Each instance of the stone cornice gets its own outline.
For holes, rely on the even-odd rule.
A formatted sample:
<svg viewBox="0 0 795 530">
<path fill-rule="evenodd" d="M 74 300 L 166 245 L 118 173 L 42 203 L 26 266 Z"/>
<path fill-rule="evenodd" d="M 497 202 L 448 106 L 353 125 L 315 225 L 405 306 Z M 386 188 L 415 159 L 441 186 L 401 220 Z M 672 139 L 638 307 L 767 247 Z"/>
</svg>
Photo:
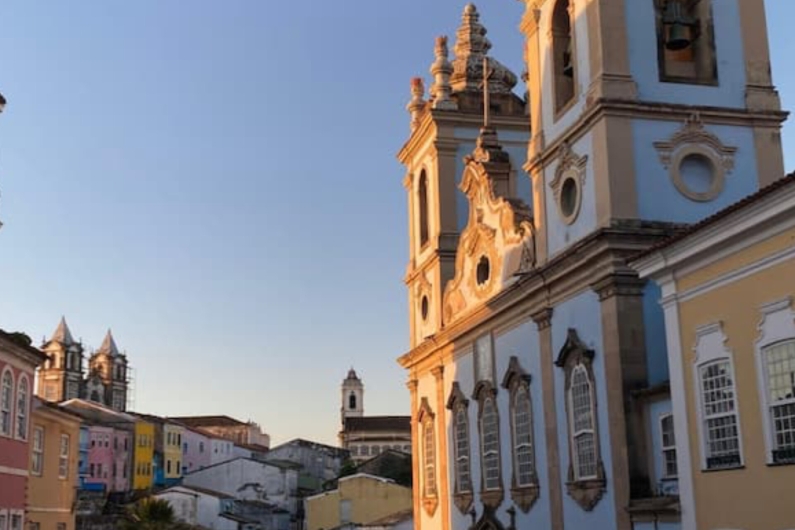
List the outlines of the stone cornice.
<svg viewBox="0 0 795 530">
<path fill-rule="evenodd" d="M 424 115 L 419 125 L 399 151 L 397 157 L 400 162 L 405 165 L 416 155 L 417 150 L 434 135 L 438 135 L 433 145 L 437 150 L 449 141 L 452 146 L 458 145 L 451 138 L 447 138 L 445 134 L 439 134 L 446 127 L 453 128 L 457 126 L 463 127 L 480 128 L 483 123 L 483 113 L 475 113 L 435 109 L 430 109 Z M 525 115 L 505 115 L 493 114 L 490 118 L 491 125 L 498 130 L 512 130 L 529 132 L 530 124 L 529 117 Z"/>
<path fill-rule="evenodd" d="M 542 152 L 529 153 L 528 161 L 522 169 L 531 174 L 539 166 L 548 165 L 557 155 L 561 142 L 566 141 L 572 144 L 589 131 L 595 122 L 606 117 L 615 117 L 656 120 L 683 123 L 696 112 L 707 125 L 720 125 L 780 127 L 789 114 L 784 111 L 750 111 L 746 109 L 732 109 L 715 107 L 646 102 L 631 100 L 617 100 L 599 99 L 588 103 L 579 118 L 552 142 L 545 145 Z"/>
<path fill-rule="evenodd" d="M 625 263 L 629 257 L 663 239 L 670 233 L 668 223 L 616 222 L 614 227 L 599 229 L 567 249 L 542 266 L 523 276 L 514 284 L 494 297 L 488 302 L 427 339 L 399 358 L 398 362 L 405 368 L 417 367 L 433 359 L 435 354 L 449 354 L 447 346 L 468 342 L 481 332 L 481 327 L 509 317 L 508 313 L 515 310 L 532 318 L 541 326 L 551 317 L 551 308 L 565 300 L 590 289 L 595 285 L 613 285 L 617 277 L 623 278 L 632 273 Z"/>
</svg>

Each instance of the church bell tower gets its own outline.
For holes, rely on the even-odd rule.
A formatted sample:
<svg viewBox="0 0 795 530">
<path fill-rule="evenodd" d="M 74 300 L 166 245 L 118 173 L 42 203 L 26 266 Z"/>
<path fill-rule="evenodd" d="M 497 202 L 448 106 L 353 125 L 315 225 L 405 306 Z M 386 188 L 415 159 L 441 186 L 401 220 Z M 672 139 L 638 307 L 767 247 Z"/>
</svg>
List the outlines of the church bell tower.
<svg viewBox="0 0 795 530">
<path fill-rule="evenodd" d="M 532 135 L 525 168 L 532 178 L 535 216 L 541 257 L 552 257 L 595 230 L 637 220 L 693 223 L 784 176 L 779 128 L 786 117 L 772 82 L 763 0 L 526 0 L 526 10 L 521 27 L 526 39 L 529 103 Z"/>
<path fill-rule="evenodd" d="M 364 406 L 363 399 L 364 389 L 363 384 L 353 368 L 351 368 L 342 384 L 341 391 L 341 422 L 344 429 L 345 423 L 345 419 L 349 417 L 362 417 L 364 413 Z"/>
<path fill-rule="evenodd" d="M 525 101 L 512 92 L 519 79 L 507 67 L 488 55 L 491 45 L 475 4 L 468 4 L 464 9 L 457 33 L 453 60 L 449 60 L 448 39 L 444 36 L 436 38 L 435 59 L 430 69 L 433 80 L 427 95 L 423 79 L 418 77 L 411 80 L 411 100 L 407 106 L 411 119 L 411 133 L 397 157 L 407 170 L 403 183 L 408 196 L 409 232 L 409 261 L 404 282 L 408 288 L 410 323 L 410 344 L 412 348 L 444 327 L 443 296 L 445 287 L 455 274 L 455 263 L 459 237 L 469 217 L 467 196 L 461 187 L 465 158 L 476 149 L 484 114 L 484 86 L 488 86 L 490 114 L 494 130 L 500 133 L 508 164 L 515 168 L 522 168 L 529 135 Z M 509 171 L 500 184 L 505 190 L 500 194 L 520 198 L 530 204 L 532 194 L 529 179 L 521 172 Z M 490 73 L 488 83 L 484 84 L 484 65 Z"/>
</svg>

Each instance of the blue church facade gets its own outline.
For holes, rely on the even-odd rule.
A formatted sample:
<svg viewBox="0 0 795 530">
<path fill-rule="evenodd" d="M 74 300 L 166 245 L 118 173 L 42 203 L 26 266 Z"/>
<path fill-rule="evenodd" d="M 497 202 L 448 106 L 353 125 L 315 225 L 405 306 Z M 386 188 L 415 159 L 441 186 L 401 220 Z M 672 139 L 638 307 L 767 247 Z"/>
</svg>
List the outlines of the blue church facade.
<svg viewBox="0 0 795 530">
<path fill-rule="evenodd" d="M 771 83 L 763 0 L 602 0 L 527 0 L 524 20 L 527 98 L 517 97 L 518 77 L 488 54 L 491 46 L 475 5 L 466 5 L 450 61 L 446 38 L 438 38 L 428 94 L 422 79 L 412 80 L 411 134 L 398 156 L 407 169 L 403 183 L 408 197 L 410 255 L 405 282 L 408 288 L 410 350 L 398 360 L 407 371 L 412 403 L 415 527 L 421 530 L 549 528 L 562 529 L 696 529 L 690 482 L 679 476 L 660 288 L 638 278 L 626 260 L 784 175 L 778 132 L 785 117 Z"/>
</svg>

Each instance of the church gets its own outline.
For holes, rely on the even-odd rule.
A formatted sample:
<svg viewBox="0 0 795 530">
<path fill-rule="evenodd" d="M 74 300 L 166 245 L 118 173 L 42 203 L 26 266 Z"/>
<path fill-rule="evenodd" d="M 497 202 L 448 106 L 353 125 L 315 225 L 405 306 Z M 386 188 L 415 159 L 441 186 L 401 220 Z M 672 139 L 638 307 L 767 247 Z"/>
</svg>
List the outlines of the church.
<svg viewBox="0 0 795 530">
<path fill-rule="evenodd" d="M 60 402 L 78 398 L 92 401 L 122 412 L 126 410 L 128 401 L 129 369 L 126 355 L 120 352 L 109 329 L 100 347 L 92 353 L 88 361 L 88 373 L 84 373 L 84 348 L 81 342 L 75 340 L 64 318 L 62 318 L 51 338 L 43 343 L 41 350 L 47 355 L 47 359 L 39 369 L 37 379 L 39 396 L 51 402 Z"/>
<path fill-rule="evenodd" d="M 420 530 L 511 530 L 528 528 L 649 530 L 658 528 L 696 530 L 696 520 L 686 462 L 678 452 L 660 287 L 627 266 L 630 258 L 785 176 L 779 130 L 786 117 L 772 82 L 763 0 L 524 0 L 526 10 L 519 24 L 525 39 L 525 90 L 517 87 L 520 77 L 492 56 L 484 22 L 474 4 L 465 5 L 450 58 L 447 36 L 436 38 L 429 90 L 421 77 L 410 80 L 410 135 L 398 153 L 408 205 L 410 252 L 404 281 L 408 291 L 410 349 L 398 360 L 407 373 L 411 398 L 415 529 Z M 730 425 L 712 432 L 715 463 L 721 461 L 721 440 L 732 437 Z"/>
<path fill-rule="evenodd" d="M 364 462 L 384 452 L 392 450 L 411 454 L 411 429 L 409 416 L 364 416 L 364 384 L 352 367 L 341 385 L 341 430 L 339 434 L 340 447 L 349 451 L 351 461 L 356 464 Z"/>
</svg>

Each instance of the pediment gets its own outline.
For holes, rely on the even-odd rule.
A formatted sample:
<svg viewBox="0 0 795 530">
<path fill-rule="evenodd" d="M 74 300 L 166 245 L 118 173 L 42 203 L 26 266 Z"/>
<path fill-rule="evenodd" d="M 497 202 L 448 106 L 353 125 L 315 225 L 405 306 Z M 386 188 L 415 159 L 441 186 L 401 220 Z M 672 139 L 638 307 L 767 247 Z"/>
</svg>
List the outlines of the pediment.
<svg viewBox="0 0 795 530">
<path fill-rule="evenodd" d="M 460 236 L 456 256 L 454 278 L 446 285 L 443 298 L 443 318 L 446 325 L 481 305 L 516 281 L 517 274 L 528 271 L 535 266 L 535 250 L 532 211 L 522 200 L 495 196 L 494 184 L 482 162 L 469 158 L 460 189 L 466 194 L 469 204 L 469 216 L 467 224 Z"/>
</svg>

